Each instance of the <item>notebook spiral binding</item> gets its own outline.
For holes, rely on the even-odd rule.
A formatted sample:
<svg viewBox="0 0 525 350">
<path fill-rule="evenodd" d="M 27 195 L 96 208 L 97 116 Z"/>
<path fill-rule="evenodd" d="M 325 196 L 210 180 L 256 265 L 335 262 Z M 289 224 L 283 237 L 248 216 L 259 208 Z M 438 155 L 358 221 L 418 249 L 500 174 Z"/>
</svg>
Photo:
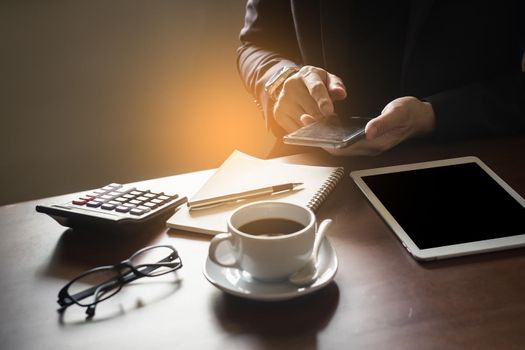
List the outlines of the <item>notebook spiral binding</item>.
<svg viewBox="0 0 525 350">
<path fill-rule="evenodd" d="M 315 212 L 321 205 L 343 177 L 344 175 L 344 167 L 339 167 L 334 171 L 321 187 L 315 194 L 312 199 L 308 202 L 307 207 Z"/>
</svg>

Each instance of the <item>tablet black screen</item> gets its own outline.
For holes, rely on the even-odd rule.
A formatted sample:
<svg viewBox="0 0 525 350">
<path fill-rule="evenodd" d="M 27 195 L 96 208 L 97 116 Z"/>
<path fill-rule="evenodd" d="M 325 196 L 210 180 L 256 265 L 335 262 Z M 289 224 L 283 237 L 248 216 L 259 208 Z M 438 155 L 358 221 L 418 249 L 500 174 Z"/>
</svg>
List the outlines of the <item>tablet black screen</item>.
<svg viewBox="0 0 525 350">
<path fill-rule="evenodd" d="M 516 235 L 525 234 L 525 208 L 508 193 L 475 162 L 455 165 L 376 175 L 364 176 L 363 180 L 418 247 L 424 249 Z"/>
</svg>

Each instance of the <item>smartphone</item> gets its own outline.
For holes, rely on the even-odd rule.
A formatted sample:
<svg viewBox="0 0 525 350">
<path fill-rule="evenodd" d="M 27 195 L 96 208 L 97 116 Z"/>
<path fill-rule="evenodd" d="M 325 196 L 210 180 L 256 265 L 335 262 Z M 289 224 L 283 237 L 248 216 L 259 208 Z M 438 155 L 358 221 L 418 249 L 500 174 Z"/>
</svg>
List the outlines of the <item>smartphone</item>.
<svg viewBox="0 0 525 350">
<path fill-rule="evenodd" d="M 338 149 L 347 147 L 356 142 L 365 136 L 365 127 L 367 123 L 372 118 L 358 117 L 345 117 L 331 116 L 323 119 L 303 127 L 283 137 L 283 142 L 287 144 Z"/>
</svg>

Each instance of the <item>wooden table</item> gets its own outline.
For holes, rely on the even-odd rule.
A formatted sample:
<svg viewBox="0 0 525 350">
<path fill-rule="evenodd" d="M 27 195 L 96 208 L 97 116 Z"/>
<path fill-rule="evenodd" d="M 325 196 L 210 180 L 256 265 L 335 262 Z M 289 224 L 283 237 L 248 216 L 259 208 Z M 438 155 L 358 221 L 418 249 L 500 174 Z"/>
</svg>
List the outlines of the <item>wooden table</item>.
<svg viewBox="0 0 525 350">
<path fill-rule="evenodd" d="M 345 178 L 317 213 L 319 218 L 334 218 L 334 224 L 328 236 L 337 252 L 340 266 L 334 282 L 316 293 L 297 299 L 281 302 L 259 302 L 240 299 L 225 294 L 208 283 L 202 273 L 210 237 L 165 229 L 162 225 L 140 234 L 118 235 L 96 232 L 75 232 L 60 226 L 47 216 L 34 211 L 35 204 L 42 202 L 64 202 L 75 195 L 64 196 L 0 207 L 1 240 L 0 253 L 1 290 L 0 295 L 0 348 L 5 349 L 326 349 L 525 349 L 525 248 L 425 263 L 416 262 L 406 251 L 349 178 Z M 118 262 L 143 246 L 160 242 L 173 243 L 182 257 L 185 266 L 177 273 L 154 279 L 143 279 L 125 288 L 113 298 L 99 305 L 95 319 L 85 322 L 82 308 L 70 307 L 61 321 L 58 317 L 56 299 L 58 291 L 70 278 L 91 267 Z M 347 172 L 352 170 L 469 155 L 480 157 L 519 193 L 525 197 L 525 137 L 504 139 L 490 139 L 443 145 L 429 144 L 407 144 L 378 157 L 335 159 L 319 153 L 293 156 L 282 159 L 287 162 L 344 165 Z M 212 172 L 204 171 L 143 182 L 144 188 L 179 188 L 181 193 L 192 194 Z"/>
</svg>

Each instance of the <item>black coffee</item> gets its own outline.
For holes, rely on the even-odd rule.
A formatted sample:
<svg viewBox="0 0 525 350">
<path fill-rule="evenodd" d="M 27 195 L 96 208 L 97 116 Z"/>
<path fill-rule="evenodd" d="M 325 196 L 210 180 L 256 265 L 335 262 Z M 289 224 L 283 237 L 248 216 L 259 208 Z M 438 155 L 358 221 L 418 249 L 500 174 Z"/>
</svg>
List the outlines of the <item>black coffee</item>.
<svg viewBox="0 0 525 350">
<path fill-rule="evenodd" d="M 274 236 L 287 235 L 301 230 L 306 227 L 302 224 L 292 220 L 279 218 L 268 218 L 266 219 L 262 219 L 249 222 L 243 225 L 238 228 L 242 232 L 253 235 L 268 236 Z"/>
</svg>

